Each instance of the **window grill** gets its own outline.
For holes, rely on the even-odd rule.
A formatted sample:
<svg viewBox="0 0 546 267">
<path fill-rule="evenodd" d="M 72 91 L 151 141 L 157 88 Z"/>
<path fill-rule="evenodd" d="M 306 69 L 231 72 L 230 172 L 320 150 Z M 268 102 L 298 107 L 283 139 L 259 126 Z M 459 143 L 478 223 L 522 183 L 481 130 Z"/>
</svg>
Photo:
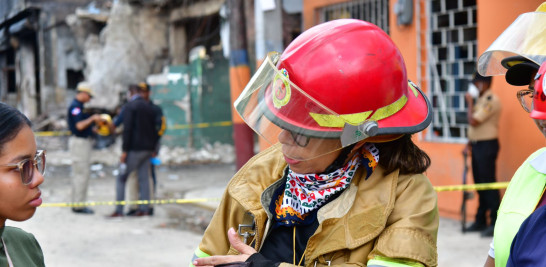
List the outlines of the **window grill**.
<svg viewBox="0 0 546 267">
<path fill-rule="evenodd" d="M 477 42 L 476 38 L 477 32 L 476 0 L 431 0 L 428 7 L 429 17 L 427 56 L 428 60 L 427 69 L 430 88 L 428 94 L 433 106 L 433 120 L 430 129 L 427 133 L 427 140 L 441 140 L 451 142 L 461 142 L 466 141 L 468 124 L 466 113 L 467 108 L 464 97 L 475 68 L 477 57 Z"/>
<path fill-rule="evenodd" d="M 346 18 L 351 18 L 358 19 L 370 22 L 378 26 L 388 34 L 389 32 L 389 0 L 357 0 L 331 5 L 321 8 L 319 12 L 320 16 L 319 15 L 320 22 L 324 22 L 337 19 Z"/>
</svg>

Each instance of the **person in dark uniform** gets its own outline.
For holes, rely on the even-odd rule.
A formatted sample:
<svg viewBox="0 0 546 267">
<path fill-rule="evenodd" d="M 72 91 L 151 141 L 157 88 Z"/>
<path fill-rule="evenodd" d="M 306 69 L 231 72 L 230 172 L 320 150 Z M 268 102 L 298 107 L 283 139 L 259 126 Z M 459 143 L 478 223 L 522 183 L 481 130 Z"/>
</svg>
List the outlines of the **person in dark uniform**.
<svg viewBox="0 0 546 267">
<path fill-rule="evenodd" d="M 125 186 L 130 173 L 136 170 L 138 176 L 139 200 L 150 200 L 150 184 L 149 180 L 150 164 L 150 160 L 155 150 L 157 139 L 157 134 L 155 124 L 155 111 L 148 101 L 141 96 L 142 90 L 139 86 L 137 92 L 123 108 L 123 131 L 122 138 L 123 142 L 122 147 L 122 154 L 120 158 L 120 164 L 126 163 L 126 169 L 118 175 L 116 183 L 116 201 L 123 201 L 125 198 Z M 141 204 L 134 216 L 145 216 L 150 215 L 149 205 Z M 123 205 L 117 205 L 115 211 L 108 217 L 119 217 L 123 216 Z"/>
<path fill-rule="evenodd" d="M 499 152 L 498 131 L 499 120 L 501 111 L 501 104 L 499 98 L 490 90 L 491 84 L 491 77 L 485 77 L 476 73 L 472 81 L 472 85 L 476 87 L 478 92 L 478 97 L 474 104 L 474 99 L 471 93 L 466 93 L 465 98 L 468 105 L 467 116 L 469 124 L 468 135 L 469 142 L 466 149 L 471 149 L 472 159 L 472 172 L 475 184 L 484 183 L 491 183 L 496 182 L 496 160 Z M 481 236 L 493 236 L 494 227 L 500 202 L 500 195 L 498 190 L 483 190 L 478 192 L 479 198 L 479 204 L 474 223 L 465 230 L 470 231 L 481 231 Z M 488 226 L 486 219 L 487 213 L 489 211 L 490 222 Z"/>
<path fill-rule="evenodd" d="M 159 152 L 160 144 L 160 138 L 164 133 L 166 129 L 166 119 L 160 106 L 154 104 L 150 99 L 150 85 L 146 83 L 139 83 L 138 85 L 141 89 L 141 96 L 146 100 L 147 100 L 154 110 L 155 118 L 155 127 L 157 133 L 155 143 L 156 143 L 154 155 L 152 156 L 156 157 Z M 155 166 L 153 163 L 151 166 L 151 173 L 154 185 L 154 191 L 155 193 L 156 181 Z"/>
<path fill-rule="evenodd" d="M 150 186 L 151 191 L 150 196 L 153 200 L 156 192 L 157 182 L 155 167 L 159 160 L 156 157 L 159 152 L 160 143 L 159 140 L 165 131 L 166 127 L 166 121 L 161 108 L 150 100 L 150 86 L 146 83 L 142 82 L 137 85 L 130 85 L 129 90 L 130 97 L 137 93 L 137 87 L 140 87 L 140 94 L 155 110 L 155 125 L 157 133 L 155 144 L 156 143 L 154 154 L 151 160 L 150 170 L 152 187 Z M 130 201 L 134 201 L 138 200 L 138 185 L 136 177 L 130 174 L 126 185 L 128 188 L 127 192 L 128 194 L 127 199 Z M 132 216 L 136 214 L 138 210 L 137 205 L 130 205 L 129 210 L 126 215 L 128 216 Z M 150 205 L 150 215 L 153 215 L 154 208 Z M 121 117 L 120 121 L 122 122 L 123 111 L 118 117 Z M 117 126 L 121 125 L 121 123 Z"/>
<path fill-rule="evenodd" d="M 68 109 L 68 124 L 71 134 L 69 141 L 69 149 L 72 159 L 72 202 L 85 202 L 87 199 L 88 183 L 90 174 L 90 170 L 89 166 L 92 147 L 93 126 L 99 121 L 100 117 L 98 114 L 90 115 L 83 112 L 84 104 L 90 101 L 93 96 L 93 92 L 89 83 L 85 82 L 80 82 L 77 87 L 77 93 L 74 99 Z M 94 214 L 93 210 L 87 207 L 80 208 L 75 206 L 71 211 L 81 214 Z"/>
</svg>

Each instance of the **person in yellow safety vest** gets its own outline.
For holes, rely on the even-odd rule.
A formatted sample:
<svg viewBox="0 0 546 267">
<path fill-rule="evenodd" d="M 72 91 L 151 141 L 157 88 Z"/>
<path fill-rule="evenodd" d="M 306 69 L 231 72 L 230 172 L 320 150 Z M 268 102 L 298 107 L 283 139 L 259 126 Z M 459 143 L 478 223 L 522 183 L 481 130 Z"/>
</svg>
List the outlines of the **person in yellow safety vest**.
<svg viewBox="0 0 546 267">
<path fill-rule="evenodd" d="M 530 266 L 546 266 L 546 258 L 543 250 L 546 239 L 546 216 L 546 198 L 543 196 L 536 207 L 535 211 L 523 222 L 512 242 L 508 259 L 507 266 L 517 266 L 521 267 Z M 530 112 L 530 117 L 534 119 L 537 125 L 544 135 L 546 135 L 546 95 L 544 94 L 546 87 L 546 62 L 543 62 L 535 78 L 534 85 L 534 90 L 532 93 L 526 92 L 525 97 L 533 100 L 524 102 L 526 107 Z M 529 163 L 533 168 L 527 168 L 527 172 L 521 175 L 526 178 L 524 183 L 530 183 L 534 184 L 534 191 L 531 197 L 541 194 L 540 189 L 544 190 L 544 185 L 546 169 L 546 149 L 544 148 L 538 151 L 535 156 Z M 530 205 L 525 206 L 530 208 Z"/>
<path fill-rule="evenodd" d="M 538 7 L 536 11 L 522 14 L 508 27 L 478 59 L 478 72 L 485 76 L 500 75 L 505 74 L 506 81 L 510 84 L 517 86 L 528 85 L 528 89 L 520 90 L 517 94 L 518 99 L 524 109 L 528 112 L 532 112 L 532 99 L 535 94 L 534 89 L 535 76 L 541 64 L 546 61 L 546 2 Z M 489 267 L 496 266 L 506 266 L 509 255 L 511 243 L 521 224 L 533 211 L 545 201 L 546 171 L 543 164 L 546 160 L 546 148 L 542 148 L 534 153 L 521 165 L 512 178 L 503 198 L 499 209 L 493 238 L 485 265 Z M 533 117 L 535 123 L 539 129 L 546 137 L 545 126 L 545 120 Z"/>
<path fill-rule="evenodd" d="M 195 266 L 295 266 L 437 266 L 437 249 L 436 244 L 439 219 L 436 194 L 424 173 L 430 164 L 430 158 L 412 142 L 411 134 L 421 131 L 431 123 L 432 113 L 430 102 L 418 87 L 407 80 L 406 68 L 400 52 L 387 34 L 378 27 L 368 22 L 352 19 L 341 19 L 323 23 L 306 30 L 289 45 L 282 54 L 271 52 L 234 103 L 235 109 L 248 125 L 270 143 L 277 143 L 249 160 L 233 177 L 190 263 Z"/>
</svg>

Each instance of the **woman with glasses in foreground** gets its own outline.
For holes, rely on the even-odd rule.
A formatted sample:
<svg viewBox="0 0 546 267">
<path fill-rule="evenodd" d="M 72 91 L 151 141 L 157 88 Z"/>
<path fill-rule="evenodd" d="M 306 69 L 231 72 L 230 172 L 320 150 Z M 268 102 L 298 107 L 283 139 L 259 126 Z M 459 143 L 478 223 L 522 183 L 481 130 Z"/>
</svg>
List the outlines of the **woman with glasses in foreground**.
<svg viewBox="0 0 546 267">
<path fill-rule="evenodd" d="M 436 236 L 439 222 L 436 194 L 428 179 L 423 174 L 430 164 L 430 158 L 411 141 L 411 134 L 423 130 L 431 123 L 431 105 L 418 87 L 407 80 L 406 68 L 400 52 L 386 33 L 372 23 L 351 19 L 344 19 L 323 23 L 304 32 L 291 43 L 282 54 L 270 53 L 234 104 L 237 111 L 248 125 L 273 146 L 252 158 L 231 180 L 222 200 L 195 253 L 191 264 L 198 266 L 354 266 L 437 266 Z"/>
<path fill-rule="evenodd" d="M 31 123 L 26 116 L 16 109 L 0 102 L 0 241 L 0 266 L 45 266 L 41 247 L 33 235 L 18 228 L 6 226 L 6 220 L 25 221 L 33 216 L 37 207 L 42 204 L 41 193 L 38 187 L 44 180 L 43 174 L 45 169 L 45 152 L 37 150 L 34 134 L 31 129 Z"/>
</svg>

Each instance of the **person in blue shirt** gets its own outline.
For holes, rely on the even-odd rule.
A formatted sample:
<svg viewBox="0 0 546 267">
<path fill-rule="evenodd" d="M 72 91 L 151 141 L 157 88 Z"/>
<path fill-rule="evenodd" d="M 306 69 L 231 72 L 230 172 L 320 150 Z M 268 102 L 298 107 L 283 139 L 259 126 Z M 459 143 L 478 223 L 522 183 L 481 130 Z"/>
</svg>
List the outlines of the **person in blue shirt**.
<svg viewBox="0 0 546 267">
<path fill-rule="evenodd" d="M 99 114 L 89 115 L 84 112 L 84 104 L 90 101 L 93 96 L 93 92 L 89 83 L 85 82 L 80 82 L 77 87 L 77 93 L 74 99 L 68 109 L 67 120 L 71 135 L 69 139 L 69 149 L 72 161 L 72 202 L 85 202 L 87 199 L 88 184 L 90 173 L 90 158 L 93 142 L 93 128 L 96 122 L 100 120 Z M 80 214 L 94 214 L 93 210 L 87 207 L 73 207 L 72 212 Z"/>
<path fill-rule="evenodd" d="M 533 212 L 522 224 L 512 243 L 508 260 L 506 267 L 521 266 L 546 266 L 546 257 L 544 257 L 544 246 L 546 243 L 546 207 L 542 206 Z"/>
</svg>

